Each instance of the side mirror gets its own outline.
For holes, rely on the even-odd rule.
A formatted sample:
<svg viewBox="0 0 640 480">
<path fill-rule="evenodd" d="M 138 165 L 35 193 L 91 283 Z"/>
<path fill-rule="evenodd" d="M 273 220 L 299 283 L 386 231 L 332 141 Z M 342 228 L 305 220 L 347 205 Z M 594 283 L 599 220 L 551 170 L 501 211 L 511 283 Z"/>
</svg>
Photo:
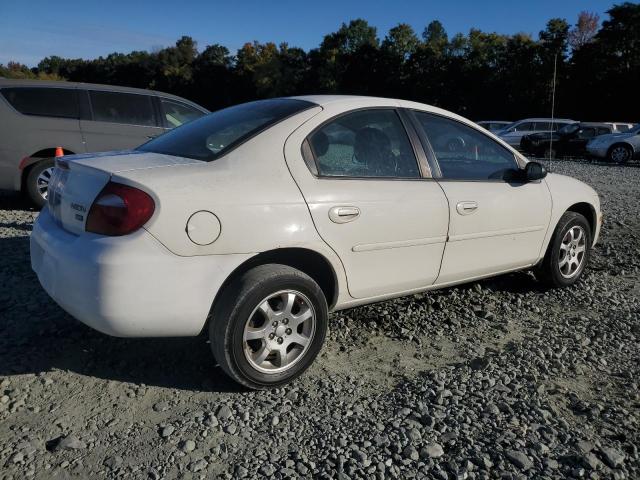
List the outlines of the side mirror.
<svg viewBox="0 0 640 480">
<path fill-rule="evenodd" d="M 525 177 L 527 181 L 532 181 L 539 180 L 545 178 L 547 174 L 547 170 L 541 163 L 535 162 L 528 162 L 526 165 L 524 173 L 525 173 Z"/>
</svg>

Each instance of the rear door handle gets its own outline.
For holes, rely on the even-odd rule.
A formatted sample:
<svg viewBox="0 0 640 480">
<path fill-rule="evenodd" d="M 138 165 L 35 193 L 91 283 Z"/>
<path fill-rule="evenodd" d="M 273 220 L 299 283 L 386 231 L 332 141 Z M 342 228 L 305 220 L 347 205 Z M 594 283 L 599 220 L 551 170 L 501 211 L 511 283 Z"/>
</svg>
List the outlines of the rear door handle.
<svg viewBox="0 0 640 480">
<path fill-rule="evenodd" d="M 459 202 L 456 207 L 457 211 L 460 215 L 468 215 L 473 213 L 478 209 L 478 205 L 477 202 L 473 201 L 465 201 L 463 202 Z"/>
<path fill-rule="evenodd" d="M 329 210 L 329 219 L 335 223 L 347 223 L 352 221 L 359 217 L 360 213 L 359 208 L 352 206 L 336 206 Z"/>
</svg>

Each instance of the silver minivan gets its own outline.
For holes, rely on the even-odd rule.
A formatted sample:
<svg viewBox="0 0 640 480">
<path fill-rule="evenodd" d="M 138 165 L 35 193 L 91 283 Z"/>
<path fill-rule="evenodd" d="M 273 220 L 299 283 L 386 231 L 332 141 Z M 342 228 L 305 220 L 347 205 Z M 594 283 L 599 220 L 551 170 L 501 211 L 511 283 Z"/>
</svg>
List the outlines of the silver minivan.
<svg viewBox="0 0 640 480">
<path fill-rule="evenodd" d="M 545 118 L 527 118 L 512 123 L 501 130 L 494 132 L 497 136 L 510 145 L 515 148 L 519 148 L 522 137 L 526 135 L 530 135 L 535 133 L 555 131 L 569 124 L 576 123 L 574 120 L 561 118 L 557 119 Z"/>
<path fill-rule="evenodd" d="M 209 113 L 206 109 L 183 98 L 160 92 L 140 89 L 93 84 L 31 80 L 12 80 L 0 78 L 0 176 L 0 189 L 22 191 L 39 207 L 46 201 L 48 185 L 52 170 L 56 147 L 61 147 L 65 155 L 133 148 L 170 129 Z"/>
</svg>

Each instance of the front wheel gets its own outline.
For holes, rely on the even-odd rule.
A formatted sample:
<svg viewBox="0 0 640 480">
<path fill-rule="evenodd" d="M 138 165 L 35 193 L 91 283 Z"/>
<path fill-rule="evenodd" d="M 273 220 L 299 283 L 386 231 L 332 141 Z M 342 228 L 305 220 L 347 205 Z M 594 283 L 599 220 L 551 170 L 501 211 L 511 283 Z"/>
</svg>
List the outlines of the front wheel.
<svg viewBox="0 0 640 480">
<path fill-rule="evenodd" d="M 324 294 L 316 282 L 303 272 L 287 266 L 276 264 L 269 264 L 253 268 L 229 285 L 222 293 L 214 308 L 209 328 L 209 338 L 213 354 L 222 369 L 237 382 L 249 388 L 258 389 L 270 388 L 286 384 L 299 376 L 311 365 L 323 345 L 328 325 L 328 308 Z"/>
<path fill-rule="evenodd" d="M 575 212 L 565 212 L 558 222 L 544 258 L 538 267 L 536 273 L 537 278 L 546 284 L 553 287 L 564 287 L 572 285 L 578 281 L 582 275 L 589 259 L 592 234 L 589 224 L 584 216 Z"/>
</svg>

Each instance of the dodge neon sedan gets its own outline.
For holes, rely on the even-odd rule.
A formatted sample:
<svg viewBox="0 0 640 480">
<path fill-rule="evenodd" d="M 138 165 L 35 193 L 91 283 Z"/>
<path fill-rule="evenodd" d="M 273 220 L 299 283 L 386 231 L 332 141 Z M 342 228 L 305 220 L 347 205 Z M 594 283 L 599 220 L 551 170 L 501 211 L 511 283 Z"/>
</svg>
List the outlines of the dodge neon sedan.
<svg viewBox="0 0 640 480">
<path fill-rule="evenodd" d="M 598 236 L 602 219 L 597 192 L 578 180 L 547 172 L 474 123 L 441 109 L 407 101 L 365 97 L 312 96 L 258 101 L 220 110 L 155 138 L 135 150 L 58 158 L 47 205 L 38 218 L 31 237 L 31 264 L 45 290 L 67 313 L 105 334 L 124 337 L 195 336 L 207 331 L 216 361 L 235 381 L 252 388 L 270 388 L 295 379 L 314 361 L 326 337 L 328 312 L 519 270 L 534 269 L 539 279 L 554 287 L 570 286 L 580 279 Z M 440 138 L 465 137 L 465 147 L 451 151 Z"/>
</svg>

